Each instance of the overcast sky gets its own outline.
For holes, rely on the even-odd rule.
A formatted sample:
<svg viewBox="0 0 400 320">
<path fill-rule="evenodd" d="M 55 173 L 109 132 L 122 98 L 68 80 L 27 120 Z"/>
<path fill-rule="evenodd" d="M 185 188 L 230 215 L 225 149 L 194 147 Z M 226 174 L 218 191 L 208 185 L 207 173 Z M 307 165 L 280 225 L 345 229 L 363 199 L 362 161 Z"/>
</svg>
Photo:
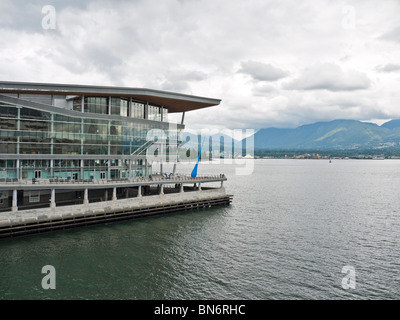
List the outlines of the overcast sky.
<svg viewBox="0 0 400 320">
<path fill-rule="evenodd" d="M 187 128 L 200 129 L 291 127 L 314 122 L 338 119 L 353 119 L 380 123 L 389 119 L 400 118 L 400 0 L 373 0 L 347 1 L 315 0 L 305 1 L 293 0 L 265 1 L 238 0 L 86 1 L 45 1 L 0 0 L 0 80 L 38 82 L 108 85 L 151 88 L 221 99 L 221 104 L 217 107 L 191 112 L 186 115 Z M 51 4 L 55 9 L 55 29 L 48 29 L 53 21 L 46 10 L 42 14 L 42 8 Z"/>
</svg>

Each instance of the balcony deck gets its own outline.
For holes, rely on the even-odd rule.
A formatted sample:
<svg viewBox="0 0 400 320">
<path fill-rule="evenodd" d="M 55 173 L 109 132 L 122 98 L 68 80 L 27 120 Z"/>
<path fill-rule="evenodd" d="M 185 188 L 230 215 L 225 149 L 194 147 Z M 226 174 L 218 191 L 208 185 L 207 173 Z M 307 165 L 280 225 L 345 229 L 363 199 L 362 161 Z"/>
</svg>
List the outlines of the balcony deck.
<svg viewBox="0 0 400 320">
<path fill-rule="evenodd" d="M 157 185 L 199 183 L 222 182 L 228 180 L 224 174 L 216 175 L 201 175 L 193 178 L 190 175 L 178 174 L 173 175 L 175 176 L 167 177 L 159 175 L 155 175 L 151 178 L 140 177 L 128 179 L 115 179 L 111 180 L 101 179 L 83 179 L 79 180 L 65 179 L 59 179 L 55 178 L 49 179 L 0 179 L 0 190 L 27 190 L 60 189 L 66 190 L 85 189 L 99 189 L 117 187 L 132 187 Z"/>
</svg>

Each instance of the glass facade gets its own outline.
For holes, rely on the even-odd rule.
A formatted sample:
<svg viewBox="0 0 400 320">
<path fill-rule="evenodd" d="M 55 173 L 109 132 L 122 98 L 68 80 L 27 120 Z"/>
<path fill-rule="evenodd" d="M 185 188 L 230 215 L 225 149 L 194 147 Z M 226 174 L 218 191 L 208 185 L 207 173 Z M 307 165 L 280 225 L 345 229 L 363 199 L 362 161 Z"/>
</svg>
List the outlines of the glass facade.
<svg viewBox="0 0 400 320">
<path fill-rule="evenodd" d="M 84 112 L 94 113 L 101 114 L 108 114 L 108 99 L 104 97 L 85 97 L 84 100 Z"/>
<path fill-rule="evenodd" d="M 135 154 L 135 152 L 149 146 L 148 131 L 161 129 L 159 121 L 166 121 L 168 112 L 166 108 L 146 104 L 145 102 L 131 101 L 127 98 L 91 97 L 75 97 L 71 103 L 71 109 L 78 112 L 91 113 L 93 117 L 68 116 L 61 114 L 54 107 L 54 112 L 37 110 L 32 107 L 13 105 L 4 103 L 0 104 L 0 171 L 0 178 L 12 178 L 25 179 L 58 177 L 76 179 L 113 179 L 133 177 L 152 173 L 145 170 L 145 153 Z M 100 118 L 95 114 L 121 116 L 121 120 Z M 175 137 L 180 136 L 180 128 L 165 133 Z M 4 159 L 8 155 L 14 155 L 13 160 Z M 86 160 L 84 156 L 90 156 L 95 159 Z M 69 159 L 63 159 L 63 155 L 69 155 Z M 173 150 L 167 147 L 163 150 Z M 133 119 L 142 119 L 137 122 Z M 15 155 L 24 155 L 19 158 Z M 168 143 L 166 138 L 163 143 Z M 33 159 L 27 159 L 30 155 Z M 131 118 L 126 120 L 122 118 Z"/>
<path fill-rule="evenodd" d="M 150 105 L 148 107 L 148 119 L 150 120 L 157 121 L 161 121 L 161 116 L 160 109 L 161 108 Z"/>
<path fill-rule="evenodd" d="M 111 98 L 111 114 L 114 115 L 119 115 L 127 117 L 128 115 L 128 102 L 126 99 L 116 98 Z"/>
<path fill-rule="evenodd" d="M 84 97 L 82 102 L 82 97 L 76 97 L 73 101 L 73 110 L 75 111 L 82 112 L 82 106 L 83 108 L 83 112 L 88 113 L 102 114 L 117 115 L 139 119 L 145 119 L 155 121 L 159 121 L 168 122 L 168 109 L 163 107 L 146 104 L 144 102 L 132 101 L 126 98 L 106 97 Z"/>
<path fill-rule="evenodd" d="M 133 102 L 132 103 L 132 113 L 131 117 L 139 119 L 144 119 L 145 117 L 145 106 L 143 103 Z"/>
</svg>

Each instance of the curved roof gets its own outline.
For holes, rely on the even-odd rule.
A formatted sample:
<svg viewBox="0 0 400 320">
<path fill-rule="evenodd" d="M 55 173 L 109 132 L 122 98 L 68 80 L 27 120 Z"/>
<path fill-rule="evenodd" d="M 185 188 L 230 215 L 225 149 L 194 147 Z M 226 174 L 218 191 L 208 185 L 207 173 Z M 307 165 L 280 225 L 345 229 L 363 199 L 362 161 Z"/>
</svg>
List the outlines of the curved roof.
<svg viewBox="0 0 400 320">
<path fill-rule="evenodd" d="M 42 94 L 63 95 L 81 95 L 125 97 L 149 102 L 151 104 L 167 107 L 169 113 L 180 112 L 184 112 L 219 105 L 221 100 L 217 99 L 196 96 L 157 90 L 142 88 L 104 86 L 65 84 L 35 83 L 25 82 L 18 82 L 0 81 L 0 93 Z"/>
</svg>

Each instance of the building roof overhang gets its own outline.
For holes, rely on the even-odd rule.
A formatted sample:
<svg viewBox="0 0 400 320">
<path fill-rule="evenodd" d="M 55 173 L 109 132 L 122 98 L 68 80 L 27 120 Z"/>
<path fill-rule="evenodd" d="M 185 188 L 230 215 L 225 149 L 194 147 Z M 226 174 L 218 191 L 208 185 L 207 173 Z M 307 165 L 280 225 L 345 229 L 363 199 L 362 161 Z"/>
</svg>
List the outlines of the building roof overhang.
<svg viewBox="0 0 400 320">
<path fill-rule="evenodd" d="M 40 94 L 63 95 L 72 95 L 124 97 L 136 99 L 141 101 L 145 101 L 151 104 L 166 107 L 169 113 L 186 112 L 213 106 L 220 105 L 221 99 L 216 99 L 190 95 L 165 91 L 143 88 L 120 87 L 108 86 L 65 84 L 36 83 L 26 82 L 20 82 L 0 81 L 0 93 L 23 94 Z"/>
</svg>

